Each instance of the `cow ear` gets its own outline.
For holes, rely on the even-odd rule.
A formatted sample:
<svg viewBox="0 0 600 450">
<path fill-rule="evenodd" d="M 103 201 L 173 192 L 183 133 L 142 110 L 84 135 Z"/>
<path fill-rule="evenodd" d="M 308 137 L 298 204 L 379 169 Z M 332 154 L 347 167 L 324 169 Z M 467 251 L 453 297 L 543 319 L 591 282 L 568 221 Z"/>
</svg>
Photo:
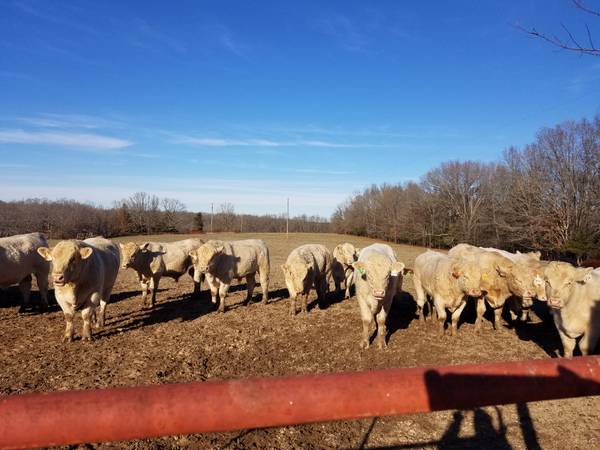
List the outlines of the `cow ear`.
<svg viewBox="0 0 600 450">
<path fill-rule="evenodd" d="M 458 279 L 462 274 L 462 272 L 461 268 L 459 264 L 453 264 L 451 270 L 451 274 L 454 278 Z"/>
<path fill-rule="evenodd" d="M 149 251 L 150 242 L 145 242 L 138 247 L 144 252 Z"/>
<path fill-rule="evenodd" d="M 366 275 L 366 266 L 364 263 L 364 262 L 359 261 L 352 263 L 352 266 L 356 272 L 357 272 L 362 276 Z"/>
<path fill-rule="evenodd" d="M 580 269 L 580 274 L 577 280 L 576 281 L 581 284 L 584 284 L 589 282 L 592 278 L 592 274 L 593 268 L 586 268 L 581 270 Z"/>
<path fill-rule="evenodd" d="M 89 247 L 84 247 L 79 250 L 79 251 L 81 258 L 81 259 L 85 259 L 89 258 L 92 254 L 93 252 L 93 248 Z"/>
<path fill-rule="evenodd" d="M 497 273 L 502 277 L 506 277 L 508 274 L 509 269 L 505 266 L 503 266 L 500 264 L 496 264 L 495 268 Z"/>
<path fill-rule="evenodd" d="M 405 264 L 401 262 L 398 261 L 393 263 L 391 269 L 391 276 L 397 276 L 402 273 L 403 273 L 405 266 Z"/>
<path fill-rule="evenodd" d="M 38 254 L 47 261 L 52 261 L 52 257 L 50 251 L 48 247 L 38 247 L 37 250 Z"/>
<path fill-rule="evenodd" d="M 197 257 L 195 251 L 190 251 L 188 254 L 193 262 L 196 262 L 197 261 Z"/>
</svg>

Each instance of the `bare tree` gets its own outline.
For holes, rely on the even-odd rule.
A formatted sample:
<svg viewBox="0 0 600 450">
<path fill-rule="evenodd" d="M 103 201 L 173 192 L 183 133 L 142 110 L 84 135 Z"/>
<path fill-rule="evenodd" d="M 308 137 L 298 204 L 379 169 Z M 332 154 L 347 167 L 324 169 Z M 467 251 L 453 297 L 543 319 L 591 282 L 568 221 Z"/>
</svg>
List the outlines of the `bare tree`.
<svg viewBox="0 0 600 450">
<path fill-rule="evenodd" d="M 595 45 L 593 39 L 591 31 L 587 24 L 585 24 L 585 38 L 577 38 L 571 30 L 561 23 L 561 27 L 565 37 L 559 37 L 554 34 L 549 34 L 539 31 L 534 28 L 526 28 L 520 25 L 515 26 L 520 30 L 535 38 L 545 41 L 561 49 L 594 56 L 600 56 L 600 48 Z M 586 5 L 583 0 L 570 0 L 576 8 L 597 20 L 600 20 L 600 9 L 591 8 Z"/>
</svg>

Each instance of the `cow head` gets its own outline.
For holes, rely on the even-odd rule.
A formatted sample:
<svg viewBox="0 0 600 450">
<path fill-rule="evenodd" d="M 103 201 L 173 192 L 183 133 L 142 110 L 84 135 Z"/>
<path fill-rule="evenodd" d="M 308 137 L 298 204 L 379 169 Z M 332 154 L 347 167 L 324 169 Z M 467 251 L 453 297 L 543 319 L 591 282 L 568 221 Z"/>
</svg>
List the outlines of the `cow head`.
<svg viewBox="0 0 600 450">
<path fill-rule="evenodd" d="M 335 259 L 346 267 L 352 267 L 352 264 L 357 261 L 358 253 L 357 249 L 353 245 L 349 243 L 345 243 L 337 245 L 334 249 L 333 254 Z"/>
<path fill-rule="evenodd" d="M 452 264 L 450 276 L 457 280 L 457 283 L 462 292 L 466 295 L 474 297 L 478 297 L 482 295 L 481 285 L 482 279 L 482 274 L 479 266 L 470 260 L 461 259 Z M 490 276 L 490 273 L 485 275 Z"/>
<path fill-rule="evenodd" d="M 150 251 L 149 247 L 150 243 L 147 242 L 139 245 L 133 242 L 128 242 L 124 244 L 119 242 L 122 255 L 122 267 L 123 269 L 139 267 L 143 259 Z"/>
<path fill-rule="evenodd" d="M 312 264 L 304 262 L 294 262 L 296 263 L 284 264 L 281 267 L 284 274 L 284 278 L 291 298 L 295 298 L 299 294 L 306 293 L 310 290 L 309 275 L 310 271 L 313 270 Z"/>
<path fill-rule="evenodd" d="M 500 263 L 496 265 L 496 271 L 501 277 L 505 278 L 509 289 L 512 294 L 523 299 L 528 305 L 534 297 L 544 301 L 546 297 L 545 290 L 545 282 L 536 270 L 527 264 L 519 263 L 512 263 L 508 264 Z"/>
<path fill-rule="evenodd" d="M 81 242 L 72 240 L 65 240 L 60 242 L 51 250 L 46 247 L 40 247 L 36 250 L 46 261 L 52 261 L 52 278 L 54 285 L 60 287 L 78 280 L 81 272 L 85 266 L 87 259 L 93 254 L 93 248 L 88 246 L 82 245 Z"/>
<path fill-rule="evenodd" d="M 546 284 L 547 304 L 554 309 L 559 309 L 563 307 L 569 302 L 571 293 L 576 283 L 580 284 L 584 284 L 590 281 L 592 276 L 593 268 L 577 268 L 567 263 L 554 261 L 549 263 L 544 272 Z"/>
<path fill-rule="evenodd" d="M 391 290 L 393 296 L 400 276 L 405 272 L 405 265 L 401 262 L 392 262 L 387 256 L 376 254 L 371 256 L 365 261 L 357 261 L 352 264 L 355 274 L 355 279 L 359 278 L 367 282 L 370 290 L 370 294 L 377 300 L 383 300 Z"/>
<path fill-rule="evenodd" d="M 205 273 L 209 270 L 216 257 L 224 253 L 224 247 L 222 243 L 218 241 L 210 241 L 205 243 L 196 249 L 189 252 L 195 271 Z"/>
</svg>

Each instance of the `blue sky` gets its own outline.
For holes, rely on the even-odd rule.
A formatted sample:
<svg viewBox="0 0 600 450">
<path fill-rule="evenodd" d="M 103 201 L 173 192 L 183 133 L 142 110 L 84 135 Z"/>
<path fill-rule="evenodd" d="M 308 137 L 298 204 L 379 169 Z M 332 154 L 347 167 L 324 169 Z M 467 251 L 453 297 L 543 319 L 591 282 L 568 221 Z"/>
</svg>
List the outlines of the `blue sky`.
<svg viewBox="0 0 600 450">
<path fill-rule="evenodd" d="M 507 146 L 530 143 L 540 127 L 600 114 L 600 59 L 561 52 L 516 30 L 514 23 L 560 33 L 560 22 L 580 34 L 586 21 L 600 42 L 600 23 L 574 9 L 568 0 L 416 2 L 384 1 L 163 2 L 155 1 L 0 1 L 0 199 L 7 200 L 31 197 L 70 198 L 106 205 L 139 190 L 182 200 L 190 210 L 209 210 L 211 203 L 232 202 L 239 213 L 281 213 L 287 196 L 291 198 L 291 213 L 330 215 L 339 203 L 356 191 L 373 183 L 418 180 L 427 170 L 448 159 L 496 160 Z"/>
</svg>

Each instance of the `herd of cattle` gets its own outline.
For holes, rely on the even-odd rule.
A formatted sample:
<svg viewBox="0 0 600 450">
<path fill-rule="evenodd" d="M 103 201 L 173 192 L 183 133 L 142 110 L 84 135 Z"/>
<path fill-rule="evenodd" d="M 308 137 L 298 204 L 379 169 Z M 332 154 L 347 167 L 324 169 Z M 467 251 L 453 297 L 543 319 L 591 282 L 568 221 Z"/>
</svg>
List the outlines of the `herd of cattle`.
<svg viewBox="0 0 600 450">
<path fill-rule="evenodd" d="M 456 334 L 459 318 L 469 298 L 476 302 L 477 317 L 475 325 L 478 330 L 487 304 L 494 312 L 494 328 L 498 325 L 503 308 L 507 304 L 512 320 L 526 320 L 534 299 L 548 303 L 562 342 L 564 356 L 571 357 L 578 340 L 581 353 L 586 354 L 593 350 L 600 336 L 600 269 L 579 268 L 564 262 L 541 261 L 539 252 L 515 253 L 463 244 L 453 247 L 447 254 L 429 250 L 416 257 L 412 270 L 399 261 L 390 245 L 377 243 L 359 250 L 347 242 L 337 246 L 332 252 L 321 244 L 307 244 L 294 249 L 281 267 L 289 294 L 291 315 L 297 314 L 296 301 L 301 298 L 301 311 L 307 313 L 307 296 L 313 287 L 320 299 L 327 294 L 332 278 L 337 291 L 343 289 L 345 298 L 350 298 L 350 287 L 354 285 L 363 326 L 360 348 L 369 348 L 372 327 L 376 322 L 377 334 L 375 340 L 379 349 L 386 346 L 386 321 L 394 296 L 401 291 L 404 277 L 412 274 L 416 295 L 417 315 L 425 321 L 425 307 L 437 316 L 443 334 L 449 312 L 451 335 Z M 141 245 L 132 242 L 118 245 L 102 237 L 79 240 L 63 240 L 50 249 L 43 233 L 30 233 L 0 239 L 0 286 L 20 285 L 24 308 L 28 308 L 32 279 L 35 275 L 43 310 L 48 307 L 48 277 L 51 272 L 56 299 L 64 314 L 66 324 L 64 340 L 70 341 L 74 338 L 73 317 L 80 310 L 83 321 L 82 340 L 92 340 L 92 322 L 98 329 L 104 325 L 107 304 L 120 267 L 134 269 L 141 284 L 144 307 L 154 307 L 161 277 L 178 278 L 187 273 L 194 278 L 194 293 L 199 292 L 204 279 L 210 288 L 212 302 L 224 313 L 226 295 L 233 281 L 245 278 L 247 285 L 247 301 L 251 300 L 258 275 L 264 304 L 268 301 L 270 265 L 269 250 L 264 241 L 256 239 L 231 241 L 188 239 L 170 243 L 147 242 Z"/>
</svg>

